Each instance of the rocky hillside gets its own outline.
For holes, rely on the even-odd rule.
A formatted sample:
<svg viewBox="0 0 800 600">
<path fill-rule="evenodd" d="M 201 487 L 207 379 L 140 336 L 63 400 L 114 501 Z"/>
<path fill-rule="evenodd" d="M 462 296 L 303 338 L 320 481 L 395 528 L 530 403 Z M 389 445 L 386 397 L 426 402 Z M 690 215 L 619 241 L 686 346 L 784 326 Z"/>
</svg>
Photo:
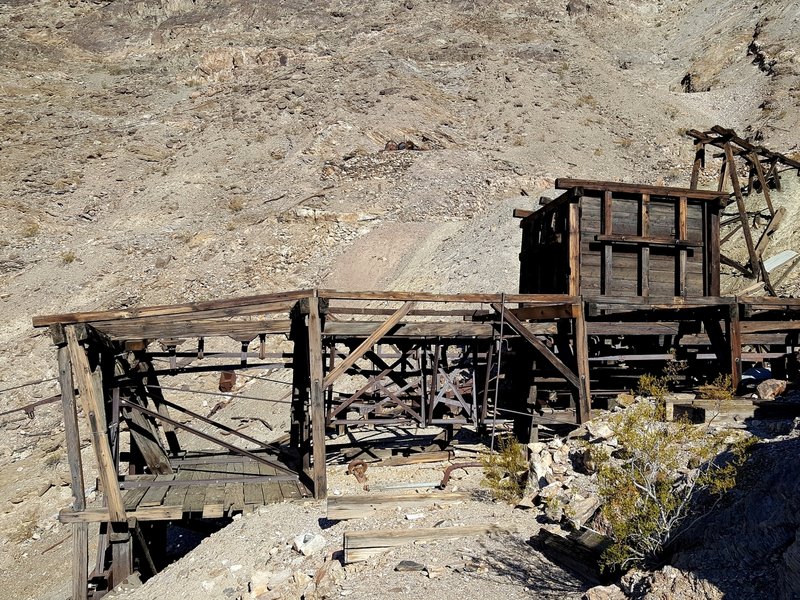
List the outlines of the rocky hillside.
<svg viewBox="0 0 800 600">
<path fill-rule="evenodd" d="M 727 0 L 469 1 L 397 0 L 360 3 L 343 1 L 81 0 L 0 0 L 0 310 L 0 389 L 54 376 L 54 356 L 46 336 L 30 328 L 32 314 L 203 299 L 316 285 L 346 288 L 397 288 L 448 291 L 513 291 L 516 286 L 518 232 L 510 208 L 532 206 L 557 175 L 686 185 L 692 153 L 684 129 L 722 124 L 758 138 L 777 151 L 797 152 L 800 29 L 797 2 Z M 56 409 L 44 406 L 32 421 L 18 414 L 0 417 L 0 531 L 3 573 L 12 573 L 35 556 L 45 587 L 63 579 L 68 542 L 42 553 L 61 539 L 51 517 L 68 499 Z M 54 381 L 1 393 L 2 407 L 13 407 L 57 393 Z M 18 597 L 39 597 L 30 579 L 16 580 Z M 36 497 L 36 510 L 21 517 L 21 501 Z M 52 486 L 43 491 L 32 475 L 43 475 Z M 393 150 L 403 141 L 414 150 Z"/>
</svg>

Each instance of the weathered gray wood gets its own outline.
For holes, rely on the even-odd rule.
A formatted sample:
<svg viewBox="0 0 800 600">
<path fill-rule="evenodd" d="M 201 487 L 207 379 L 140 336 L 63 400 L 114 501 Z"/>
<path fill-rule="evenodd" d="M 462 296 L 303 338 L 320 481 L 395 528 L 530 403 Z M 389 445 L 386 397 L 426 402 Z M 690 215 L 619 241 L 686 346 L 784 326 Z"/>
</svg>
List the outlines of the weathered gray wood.
<svg viewBox="0 0 800 600">
<path fill-rule="evenodd" d="M 312 296 L 309 300 L 308 331 L 308 349 L 311 420 L 312 438 L 314 495 L 318 499 L 324 499 L 327 495 L 325 428 L 326 419 L 324 397 L 322 340 L 321 333 L 321 325 L 319 313 L 319 299 Z M 358 352 L 362 354 L 372 346 L 371 339 L 380 333 L 380 328 L 340 364 L 341 372 L 346 371 L 348 361 L 351 366 L 360 356 Z M 402 313 L 399 317 L 392 317 L 396 323 L 406 313 Z M 410 307 L 410 303 L 406 303 L 406 312 Z M 336 372 L 336 368 L 331 372 L 331 376 Z M 329 381 L 335 380 L 334 376 Z"/>
<path fill-rule="evenodd" d="M 77 339 L 74 326 L 69 325 L 65 329 L 70 360 L 77 382 L 83 409 L 89 422 L 93 447 L 98 465 L 98 469 L 103 487 L 103 492 L 108 504 L 108 512 L 112 522 L 126 522 L 126 515 L 118 483 L 118 477 L 116 473 L 108 439 L 100 425 L 99 419 L 101 412 L 101 398 L 97 398 L 95 387 L 87 357 Z"/>
<path fill-rule="evenodd" d="M 83 511 L 85 507 L 85 488 L 82 464 L 78 423 L 73 381 L 68 348 L 62 345 L 57 351 L 63 415 L 65 427 L 65 442 L 71 478 L 71 488 L 73 496 L 72 511 Z M 72 527 L 73 540 L 72 547 L 72 600 L 86 600 L 88 593 L 88 523 L 75 523 Z"/>
</svg>

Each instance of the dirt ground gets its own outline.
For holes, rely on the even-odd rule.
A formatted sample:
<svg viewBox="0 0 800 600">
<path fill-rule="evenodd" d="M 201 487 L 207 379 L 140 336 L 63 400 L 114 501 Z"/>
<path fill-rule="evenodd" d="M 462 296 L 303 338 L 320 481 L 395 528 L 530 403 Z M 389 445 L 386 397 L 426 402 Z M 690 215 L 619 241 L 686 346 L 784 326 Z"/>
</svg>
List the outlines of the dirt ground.
<svg viewBox="0 0 800 600">
<path fill-rule="evenodd" d="M 30 327 L 33 314 L 210 299 L 303 287 L 384 288 L 448 292 L 517 290 L 519 230 L 510 210 L 533 207 L 559 176 L 686 186 L 694 152 L 684 130 L 721 124 L 756 138 L 775 150 L 797 154 L 800 4 L 779 0 L 619 1 L 493 1 L 380 0 L 368 4 L 342 1 L 74 0 L 0 1 L 0 412 L 57 394 L 55 356 L 46 332 Z M 68 593 L 70 535 L 54 518 L 70 501 L 58 404 L 38 407 L 32 420 L 21 412 L 0 417 L 0 583 L 9 597 L 64 599 Z M 448 570 L 453 579 L 389 574 L 401 590 L 412 581 L 451 590 L 462 575 Z M 788 218 L 769 251 L 797 247 L 797 220 Z M 411 140 L 420 150 L 383 153 L 386 142 Z M 282 386 L 253 380 L 253 392 L 276 398 Z M 774 199 L 794 215 L 798 186 Z M 219 411 L 226 420 L 256 406 L 233 405 Z M 466 589 L 480 592 L 482 577 L 470 575 Z M 796 294 L 799 281 L 790 277 L 780 291 Z M 258 408 L 280 428 L 281 412 Z M 347 589 L 366 598 L 366 581 Z M 482 519 L 499 508 L 481 501 Z M 212 377 L 192 382 L 214 390 Z M 91 469 L 91 450 L 84 446 L 84 459 Z M 259 515 L 241 522 L 269 523 Z M 702 183 L 713 187 L 713 168 Z M 178 397 L 195 407 L 202 400 Z"/>
</svg>

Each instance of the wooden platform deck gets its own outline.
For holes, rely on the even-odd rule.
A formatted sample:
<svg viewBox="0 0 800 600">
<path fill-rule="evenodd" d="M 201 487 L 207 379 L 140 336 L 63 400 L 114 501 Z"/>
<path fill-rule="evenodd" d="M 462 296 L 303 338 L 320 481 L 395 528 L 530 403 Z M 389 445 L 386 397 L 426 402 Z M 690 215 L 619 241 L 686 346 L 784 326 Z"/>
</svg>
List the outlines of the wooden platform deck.
<svg viewBox="0 0 800 600">
<path fill-rule="evenodd" d="M 125 510 L 129 512 L 162 506 L 168 507 L 183 506 L 183 518 L 217 518 L 228 517 L 238 513 L 249 513 L 259 506 L 287 501 L 300 500 L 313 494 L 300 482 L 282 479 L 275 468 L 250 460 L 242 460 L 229 455 L 202 458 L 194 457 L 183 460 L 173 466 L 175 473 L 166 475 L 130 475 L 120 482 Z"/>
</svg>

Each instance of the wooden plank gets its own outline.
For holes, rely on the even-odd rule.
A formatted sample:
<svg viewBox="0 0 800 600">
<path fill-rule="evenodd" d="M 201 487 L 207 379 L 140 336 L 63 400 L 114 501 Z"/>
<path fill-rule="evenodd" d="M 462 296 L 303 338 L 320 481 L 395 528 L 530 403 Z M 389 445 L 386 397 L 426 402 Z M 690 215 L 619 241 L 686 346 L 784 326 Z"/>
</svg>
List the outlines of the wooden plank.
<svg viewBox="0 0 800 600">
<path fill-rule="evenodd" d="M 163 505 L 177 505 L 184 506 L 186 496 L 190 488 L 187 486 L 170 486 L 163 500 Z M 191 480 L 194 476 L 194 472 L 190 470 L 180 469 L 175 476 L 175 480 Z"/>
<path fill-rule="evenodd" d="M 728 195 L 712 191 L 683 188 L 656 186 L 576 179 L 564 178 L 558 178 L 555 182 L 556 189 L 567 189 L 578 187 L 588 190 L 593 190 L 617 192 L 633 194 L 649 194 L 677 200 L 680 195 L 699 200 L 717 200 Z"/>
<path fill-rule="evenodd" d="M 601 285 L 601 293 L 606 294 L 610 292 L 612 288 L 613 276 L 613 246 L 610 244 L 603 244 L 602 271 L 600 279 Z M 614 234 L 613 228 L 612 197 L 612 191 L 606 190 L 603 197 L 602 212 L 602 223 L 601 234 L 605 236 L 609 236 Z"/>
<path fill-rule="evenodd" d="M 377 530 L 358 532 L 345 532 L 343 537 L 344 555 L 344 562 L 348 563 L 366 560 L 371 557 L 398 546 L 416 542 L 430 541 L 446 539 L 454 539 L 467 536 L 484 535 L 502 531 L 499 527 L 492 525 L 470 525 L 472 526 L 431 528 L 422 528 L 407 530 Z"/>
<path fill-rule="evenodd" d="M 260 484 L 256 483 L 245 483 L 243 486 L 244 504 L 254 506 L 264 504 L 264 498 L 262 489 Z M 259 466 L 255 463 L 248 463 L 243 465 L 243 471 L 244 475 L 259 475 Z"/>
<path fill-rule="evenodd" d="M 87 357 L 77 338 L 74 326 L 66 326 L 65 331 L 70 360 L 80 395 L 82 406 L 90 426 L 92 444 L 103 489 L 103 494 L 107 501 L 110 520 L 114 522 L 124 522 L 127 518 L 118 484 L 118 478 L 115 469 L 108 438 L 100 427 L 101 402 L 97 395 Z"/>
<path fill-rule="evenodd" d="M 229 483 L 225 485 L 224 504 L 225 514 L 229 516 L 234 512 L 243 510 L 244 504 L 244 499 L 243 484 L 239 482 L 237 483 Z M 243 463 L 230 463 L 227 468 L 227 473 L 239 475 L 244 474 L 243 467 Z"/>
<path fill-rule="evenodd" d="M 63 417 L 65 429 L 65 443 L 70 473 L 71 489 L 73 497 L 72 511 L 82 511 L 86 508 L 85 495 L 85 487 L 83 474 L 77 413 L 69 351 L 66 346 L 60 346 L 57 353 Z M 88 592 L 88 525 L 84 523 L 75 523 L 73 528 L 71 588 L 73 600 L 86 600 Z"/>
<path fill-rule="evenodd" d="M 450 451 L 434 451 L 432 452 L 420 452 L 411 454 L 408 456 L 393 456 L 380 460 L 378 466 L 399 466 L 447 461 L 451 459 L 454 454 Z"/>
<path fill-rule="evenodd" d="M 726 324 L 727 336 L 730 346 L 730 357 L 732 382 L 735 390 L 737 389 L 741 381 L 742 373 L 742 347 L 740 323 L 739 312 L 739 305 L 736 303 L 732 303 L 729 309 L 729 316 Z"/>
<path fill-rule="evenodd" d="M 580 381 L 576 375 L 540 340 L 534 335 L 530 333 L 516 317 L 512 313 L 503 311 L 500 305 L 495 304 L 491 304 L 492 308 L 499 314 L 504 313 L 505 319 L 509 326 L 523 337 L 557 370 L 576 388 L 580 387 Z"/>
<path fill-rule="evenodd" d="M 787 332 L 800 330 L 800 321 L 740 321 L 740 330 L 742 334 L 751 333 L 778 332 Z"/>
<path fill-rule="evenodd" d="M 434 492 L 430 493 L 408 494 L 370 494 L 354 496 L 342 496 L 329 498 L 327 502 L 327 518 L 331 520 L 342 520 L 366 518 L 373 516 L 378 510 L 391 510 L 422 507 L 440 504 L 449 504 L 468 500 L 471 496 L 465 492 Z"/>
<path fill-rule="evenodd" d="M 143 508 L 129 513 L 129 518 L 141 521 L 178 520 L 182 519 L 183 515 L 183 507 L 179 505 L 171 506 L 164 506 Z M 61 510 L 57 519 L 62 523 L 101 523 L 109 521 L 109 514 L 107 508 L 94 508 L 78 512 L 66 509 Z"/>
<path fill-rule="evenodd" d="M 588 344 L 586 328 L 586 324 L 583 312 L 582 304 L 576 304 L 574 308 L 575 337 L 574 342 L 579 382 L 578 391 L 578 398 L 577 423 L 581 424 L 591 420 L 591 404 L 590 375 L 588 353 Z"/>
<path fill-rule="evenodd" d="M 759 267 L 758 258 L 756 254 L 748 219 L 747 210 L 741 190 L 732 151 L 730 144 L 725 144 L 725 153 L 728 164 L 728 173 L 734 192 L 747 248 L 750 260 L 749 266 L 753 277 L 758 277 L 759 271 Z"/>
<path fill-rule="evenodd" d="M 784 217 L 786 212 L 784 207 L 780 207 L 773 215 L 765 230 L 763 231 L 755 248 L 755 253 L 758 258 L 761 259 L 771 237 L 778 228 Z"/>
<path fill-rule="evenodd" d="M 776 213 L 772 203 L 769 190 L 769 186 L 764 175 L 763 169 L 759 158 L 755 152 L 751 152 L 748 156 L 752 164 L 758 179 L 766 202 L 771 215 L 774 216 Z"/>
<path fill-rule="evenodd" d="M 167 485 L 162 485 L 146 488 L 146 493 L 145 493 L 138 506 L 142 508 L 146 507 L 159 506 L 163 503 L 164 498 L 169 488 Z M 168 481 L 172 481 L 176 478 L 174 474 L 166 474 L 162 475 L 157 475 L 155 481 L 165 482 Z"/>
<path fill-rule="evenodd" d="M 207 519 L 215 519 L 225 517 L 225 494 L 226 484 L 219 484 L 217 485 L 209 486 L 206 491 L 202 514 L 202 518 Z M 230 476 L 229 464 L 223 464 L 216 468 L 222 476 Z"/>
<path fill-rule="evenodd" d="M 209 475 L 208 468 L 203 465 L 197 465 L 186 469 L 192 471 L 191 478 L 191 482 L 197 482 L 197 484 L 187 486 L 187 491 L 183 502 L 184 508 L 184 512 L 197 514 L 202 512 L 205 501 L 205 497 L 208 487 L 207 485 L 201 484 L 199 480 L 206 478 Z"/>
<path fill-rule="evenodd" d="M 568 222 L 568 266 L 569 270 L 568 277 L 568 292 L 572 295 L 576 296 L 580 294 L 580 246 L 581 242 L 580 231 L 580 207 L 579 203 L 573 203 L 569 205 Z"/>
<path fill-rule="evenodd" d="M 640 295 L 646 298 L 650 296 L 650 245 L 643 245 L 640 249 L 639 282 L 640 289 L 639 290 Z M 650 198 L 649 194 L 643 194 L 641 201 L 641 210 L 639 226 L 639 233 L 644 238 L 650 238 Z"/>
<path fill-rule="evenodd" d="M 690 189 L 697 189 L 698 187 L 700 173 L 705 165 L 705 145 L 702 141 L 696 140 L 695 143 L 695 158 L 693 164 L 690 180 Z"/>
<path fill-rule="evenodd" d="M 312 290 L 295 291 L 210 301 L 136 308 L 106 311 L 68 313 L 33 317 L 33 327 L 42 327 L 60 323 L 84 323 L 151 316 L 162 316 L 183 315 L 195 313 L 201 313 L 208 310 L 231 309 L 235 315 L 238 308 L 266 305 L 289 300 L 297 300 L 308 297 L 312 294 Z"/>
<path fill-rule="evenodd" d="M 281 335 L 291 333 L 291 320 L 258 320 L 237 322 L 228 320 L 212 321 L 199 320 L 191 322 L 171 322 L 160 324 L 143 324 L 133 325 L 125 321 L 110 321 L 102 323 L 92 323 L 93 327 L 107 336 L 113 341 L 137 339 L 149 339 L 201 337 L 230 337 L 239 341 L 246 340 L 250 341 L 263 334 Z"/>
<path fill-rule="evenodd" d="M 686 271 L 687 265 L 687 253 L 685 248 L 681 247 L 678 254 L 677 271 L 677 276 L 678 286 L 677 295 L 683 297 L 687 296 L 687 289 L 686 285 L 687 279 L 687 275 Z M 679 199 L 678 205 L 678 235 L 679 241 L 683 244 L 687 238 L 687 198 L 684 196 Z"/>
<path fill-rule="evenodd" d="M 503 294 L 478 293 L 460 294 L 443 294 L 423 292 L 375 291 L 343 292 L 334 290 L 320 289 L 318 293 L 319 298 L 333 300 L 370 300 L 393 301 L 429 302 L 468 303 L 481 303 L 502 302 Z M 573 302 L 577 299 L 564 294 L 505 294 L 506 302 L 521 303 L 555 303 Z"/>
<path fill-rule="evenodd" d="M 265 504 L 272 504 L 282 502 L 284 498 L 281 484 L 278 482 L 268 482 L 262 484 L 262 493 Z M 277 474 L 274 469 L 265 465 L 259 465 L 259 473 L 262 475 L 273 475 Z M 286 482 L 290 484 L 294 482 Z"/>
<path fill-rule="evenodd" d="M 338 377 L 348 369 L 368 351 L 381 337 L 399 323 L 400 321 L 414 305 L 414 301 L 406 301 L 399 309 L 374 331 L 367 338 L 327 375 L 324 378 L 322 382 L 322 389 L 325 389 L 334 383 Z"/>
<path fill-rule="evenodd" d="M 323 361 L 321 327 L 319 312 L 319 299 L 312 296 L 309 300 L 308 331 L 308 349 L 312 447 L 312 463 L 315 499 L 324 499 L 327 494 L 327 481 L 325 435 L 326 420 L 325 401 L 323 390 L 335 381 L 337 370 L 340 374 L 355 363 L 377 340 L 406 314 L 413 304 L 407 303 L 391 317 L 335 368 L 330 372 L 329 377 L 323 377 Z"/>
<path fill-rule="evenodd" d="M 126 511 L 126 512 L 135 510 L 146 493 L 149 488 L 141 487 L 140 488 L 136 488 L 123 492 L 123 501 Z M 151 475 L 130 475 L 126 477 L 125 481 L 142 478 L 147 479 L 155 479 L 155 476 Z"/>
<path fill-rule="evenodd" d="M 694 247 L 698 248 L 703 246 L 703 242 L 668 238 L 661 238 L 631 235 L 624 235 L 620 234 L 606 235 L 599 234 L 594 236 L 596 241 L 611 243 L 626 244 L 647 244 L 653 246 L 657 246 L 681 248 L 687 248 Z"/>
</svg>

